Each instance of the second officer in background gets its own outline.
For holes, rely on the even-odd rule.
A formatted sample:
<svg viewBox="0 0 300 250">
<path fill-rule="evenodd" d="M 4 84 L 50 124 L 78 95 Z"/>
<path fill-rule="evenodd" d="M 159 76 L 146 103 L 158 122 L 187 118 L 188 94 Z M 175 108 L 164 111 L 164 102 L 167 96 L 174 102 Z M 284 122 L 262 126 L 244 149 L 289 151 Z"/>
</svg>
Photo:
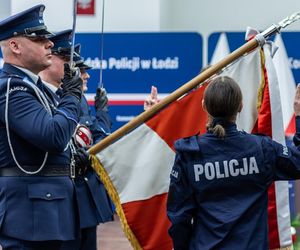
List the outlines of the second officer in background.
<svg viewBox="0 0 300 250">
<path fill-rule="evenodd" d="M 82 166 L 76 170 L 75 186 L 81 232 L 79 237 L 74 240 L 64 243 L 61 249 L 68 250 L 84 249 L 89 250 L 97 249 L 97 241 L 96 234 L 97 224 L 112 220 L 113 213 L 111 207 L 110 201 L 103 185 L 93 170 L 89 165 L 88 156 L 84 154 L 86 148 L 78 148 L 85 146 L 93 141 L 96 142 L 105 137 L 110 130 L 111 122 L 107 112 L 98 108 L 107 106 L 107 97 L 102 95 L 95 101 L 98 107 L 97 118 L 91 115 L 90 109 L 84 96 L 82 96 L 79 118 L 79 124 L 87 126 L 91 132 L 90 142 L 86 141 L 88 135 L 83 133 L 87 131 L 83 126 L 79 126 L 77 131 L 75 137 L 83 140 L 77 142 L 76 157 L 82 161 Z M 56 34 L 51 39 L 54 44 L 52 49 L 53 57 L 53 64 L 48 68 L 39 74 L 45 80 L 44 84 L 56 94 L 56 98 L 59 103 L 61 89 L 60 88 L 63 71 L 63 64 L 70 59 L 71 47 L 71 30 L 66 30 Z M 80 68 L 81 74 L 83 81 L 83 90 L 85 90 L 89 75 L 85 70 L 90 68 L 83 61 L 79 54 L 79 47 L 77 44 L 76 49 L 77 53 L 74 54 L 74 59 L 76 66 Z M 80 137 L 81 134 L 85 137 Z"/>
<path fill-rule="evenodd" d="M 93 169 L 89 167 L 80 172 L 75 179 L 75 188 L 77 195 L 78 204 L 80 217 L 81 237 L 80 241 L 76 241 L 70 242 L 69 246 L 62 249 L 67 250 L 77 249 L 86 250 L 97 250 L 97 245 L 96 230 L 98 224 L 107 222 L 113 219 L 112 205 L 103 184 Z M 79 123 L 86 126 L 91 131 L 92 137 L 92 144 L 95 144 L 110 134 L 112 122 L 108 112 L 108 100 L 105 89 L 99 87 L 96 92 L 95 101 L 95 106 L 96 112 L 95 117 L 92 113 L 84 94 L 81 99 L 81 105 Z M 74 60 L 81 73 L 81 77 L 83 81 L 83 94 L 88 90 L 88 80 L 90 77 L 87 71 L 92 68 L 84 63 L 84 58 L 80 57 L 80 45 L 77 45 L 76 53 L 79 55 L 74 57 Z M 76 144 L 80 147 L 85 146 L 81 144 L 82 140 Z M 79 244 L 80 244 L 80 248 L 74 248 Z M 63 246 L 68 246 L 66 242 Z"/>
</svg>

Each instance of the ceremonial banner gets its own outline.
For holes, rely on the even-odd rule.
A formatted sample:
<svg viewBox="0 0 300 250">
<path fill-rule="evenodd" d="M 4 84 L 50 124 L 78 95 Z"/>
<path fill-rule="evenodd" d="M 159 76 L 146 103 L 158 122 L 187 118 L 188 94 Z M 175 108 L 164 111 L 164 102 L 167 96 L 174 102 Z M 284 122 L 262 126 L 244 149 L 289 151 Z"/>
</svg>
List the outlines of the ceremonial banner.
<svg viewBox="0 0 300 250">
<path fill-rule="evenodd" d="M 134 249 L 146 249 L 165 250 L 172 249 L 172 244 L 167 232 L 170 225 L 166 215 L 166 202 L 169 183 L 169 177 L 175 155 L 173 144 L 176 139 L 205 132 L 206 115 L 200 106 L 205 85 L 176 101 L 131 132 L 97 154 L 97 158 L 93 158 L 94 169 L 96 169 L 114 202 L 124 230 Z M 263 103 L 269 103 L 269 109 L 263 112 L 269 117 L 276 118 L 276 123 L 271 123 L 267 120 L 268 129 L 276 140 L 282 142 L 283 134 L 282 115 L 278 87 L 278 83 L 269 51 L 268 45 L 265 45 L 265 54 L 258 49 L 248 55 L 241 58 L 225 70 L 222 74 L 231 76 L 239 83 L 243 93 L 244 108 L 238 118 L 238 128 L 250 132 L 255 128 L 265 127 L 258 117 L 263 115 L 261 109 Z M 286 234 L 287 224 L 282 224 L 278 234 L 284 233 L 285 237 L 275 239 L 276 245 L 279 241 L 283 247 L 291 244 L 290 232 Z M 285 185 L 275 185 L 275 191 L 286 192 Z M 290 215 L 285 213 L 284 220 Z"/>
<path fill-rule="evenodd" d="M 205 131 L 206 115 L 201 107 L 201 103 L 204 86 L 175 102 L 144 124 L 140 126 L 129 134 L 102 151 L 97 155 L 105 169 L 100 174 L 106 187 L 116 206 L 117 212 L 121 220 L 124 231 L 135 249 L 148 249 L 165 250 L 172 249 L 172 243 L 167 233 L 170 224 L 167 218 L 166 211 L 166 203 L 169 181 L 169 176 L 175 155 L 173 148 L 173 142 L 177 139 Z"/>
<path fill-rule="evenodd" d="M 279 84 L 276 71 L 273 62 L 271 52 L 272 50 L 269 45 L 265 45 L 264 50 L 264 55 L 262 55 L 262 81 L 260 95 L 261 93 L 261 100 L 259 97 L 258 106 L 259 112 L 253 132 L 263 133 L 271 137 L 276 141 L 285 145 L 284 128 L 281 99 L 279 89 Z M 276 249 L 291 246 L 292 244 L 291 233 L 290 216 L 288 190 L 288 181 L 280 181 L 278 182 L 274 182 L 270 187 L 268 191 L 268 213 L 269 235 L 269 249 Z"/>
</svg>

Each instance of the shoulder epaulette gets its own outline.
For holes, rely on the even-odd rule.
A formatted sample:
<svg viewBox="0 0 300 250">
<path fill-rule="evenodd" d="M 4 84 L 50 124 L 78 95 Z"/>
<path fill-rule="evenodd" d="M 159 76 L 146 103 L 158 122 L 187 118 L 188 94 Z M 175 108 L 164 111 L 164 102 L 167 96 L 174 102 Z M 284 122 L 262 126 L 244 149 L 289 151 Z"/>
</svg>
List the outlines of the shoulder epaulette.
<svg viewBox="0 0 300 250">
<path fill-rule="evenodd" d="M 192 152 L 199 151 L 199 145 L 197 139 L 198 141 L 198 134 L 193 136 L 177 140 L 174 145 L 176 150 L 181 151 L 187 151 Z"/>
<path fill-rule="evenodd" d="M 262 136 L 267 137 L 268 135 L 261 133 L 253 133 L 253 135 L 260 136 Z"/>
<path fill-rule="evenodd" d="M 9 78 L 13 78 L 24 79 L 20 76 L 15 74 L 10 74 L 8 75 L 4 75 L 0 76 L 0 79 Z"/>
<path fill-rule="evenodd" d="M 199 136 L 200 135 L 200 131 L 197 132 L 197 133 L 191 136 L 181 138 L 184 139 L 188 139 L 195 136 Z"/>
</svg>

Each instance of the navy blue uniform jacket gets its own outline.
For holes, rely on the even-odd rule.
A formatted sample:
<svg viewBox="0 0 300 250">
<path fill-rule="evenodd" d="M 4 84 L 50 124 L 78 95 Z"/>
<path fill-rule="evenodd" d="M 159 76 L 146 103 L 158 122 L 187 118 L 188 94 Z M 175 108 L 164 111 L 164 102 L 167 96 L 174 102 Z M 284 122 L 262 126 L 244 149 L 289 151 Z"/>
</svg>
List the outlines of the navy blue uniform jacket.
<svg viewBox="0 0 300 250">
<path fill-rule="evenodd" d="M 97 175 L 91 168 L 84 176 L 80 176 L 75 179 L 75 185 L 77 196 L 78 205 L 80 217 L 80 227 L 83 228 L 92 227 L 104 222 L 111 221 L 113 213 L 111 204 L 103 184 Z M 98 142 L 102 139 L 107 136 L 110 131 L 111 125 L 111 121 L 109 116 L 107 112 L 103 111 L 97 111 L 96 116 L 92 116 L 90 108 L 84 96 L 83 95 L 81 102 L 81 108 L 80 112 L 79 123 L 88 126 L 92 133 L 93 137 L 94 144 Z"/>
<path fill-rule="evenodd" d="M 167 208 L 167 213 L 172 225 L 168 232 L 173 240 L 175 250 L 191 249 L 196 250 L 220 249 L 225 250 L 241 249 L 254 250 L 268 250 L 268 222 L 267 216 L 268 188 L 273 181 L 280 180 L 289 180 L 300 177 L 300 152 L 295 148 L 289 148 L 273 141 L 269 137 L 253 135 L 238 131 L 235 124 L 231 124 L 226 130 L 227 135 L 226 139 L 218 139 L 211 133 L 207 133 L 201 136 L 195 136 L 180 140 L 175 143 L 176 153 L 176 159 L 171 174 L 171 180 L 168 197 Z M 298 132 L 300 123 L 298 118 Z"/>
<path fill-rule="evenodd" d="M 26 166 L 41 166 L 46 152 L 50 152 L 45 166 L 70 166 L 70 152 L 67 146 L 76 128 L 76 122 L 79 114 L 80 104 L 74 96 L 65 96 L 51 116 L 37 99 L 36 95 L 27 82 L 33 80 L 19 69 L 9 64 L 4 64 L 0 77 L 0 168 L 16 168 L 8 143 L 5 121 L 5 103 L 7 79 L 12 76 L 9 97 L 9 104 L 8 115 L 10 135 L 13 149 L 18 162 L 26 169 Z M 71 240 L 75 238 L 76 230 L 74 188 L 73 183 L 69 176 L 45 177 L 29 176 L 31 177 L 0 177 L 0 230 L 1 234 L 20 239 L 32 241 L 59 240 Z"/>
</svg>

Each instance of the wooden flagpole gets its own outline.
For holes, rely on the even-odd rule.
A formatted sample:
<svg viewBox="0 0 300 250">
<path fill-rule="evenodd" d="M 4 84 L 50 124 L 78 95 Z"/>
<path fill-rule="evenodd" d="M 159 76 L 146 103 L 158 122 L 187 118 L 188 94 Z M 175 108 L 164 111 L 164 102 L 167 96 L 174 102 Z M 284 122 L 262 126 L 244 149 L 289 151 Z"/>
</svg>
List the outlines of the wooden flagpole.
<svg viewBox="0 0 300 250">
<path fill-rule="evenodd" d="M 255 39 L 253 39 L 248 42 L 230 54 L 225 58 L 219 62 L 215 64 L 192 79 L 176 90 L 146 111 L 137 116 L 129 122 L 90 148 L 89 151 L 90 154 L 96 154 L 132 130 L 146 121 L 159 111 L 189 91 L 196 87 L 199 83 L 203 82 L 207 79 L 213 75 L 217 73 L 226 66 L 234 61 L 246 53 L 258 47 L 258 41 Z"/>
<path fill-rule="evenodd" d="M 283 20 L 277 25 L 273 25 L 271 26 L 263 32 L 259 34 L 253 39 L 249 41 L 220 61 L 207 69 L 189 81 L 156 104 L 146 111 L 142 113 L 120 128 L 90 148 L 89 151 L 90 154 L 96 154 L 132 130 L 146 121 L 159 111 L 188 92 L 194 88 L 199 84 L 215 74 L 216 74 L 225 67 L 239 58 L 244 55 L 255 49 L 260 45 L 262 46 L 265 42 L 265 39 L 277 32 L 279 33 L 280 29 L 285 27 L 295 21 L 300 20 L 300 11 L 288 17 Z"/>
</svg>

